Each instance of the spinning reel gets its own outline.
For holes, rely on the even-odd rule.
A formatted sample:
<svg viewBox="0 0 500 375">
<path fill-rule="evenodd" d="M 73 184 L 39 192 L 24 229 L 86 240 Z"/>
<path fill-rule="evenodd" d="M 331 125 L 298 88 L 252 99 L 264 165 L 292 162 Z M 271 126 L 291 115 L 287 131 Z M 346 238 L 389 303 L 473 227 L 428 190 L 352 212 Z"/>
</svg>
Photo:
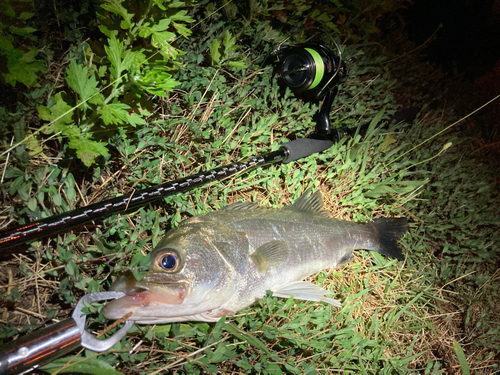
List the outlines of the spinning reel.
<svg viewBox="0 0 500 375">
<path fill-rule="evenodd" d="M 326 43 L 307 42 L 293 46 L 283 45 L 286 40 L 274 48 L 273 53 L 279 60 L 276 67 L 280 84 L 290 88 L 292 92 L 304 100 L 313 102 L 323 100 L 320 110 L 315 116 L 316 130 L 314 137 L 324 139 L 334 136 L 330 125 L 329 114 L 334 99 L 338 91 L 338 85 L 346 75 L 346 68 L 341 57 L 341 51 L 334 39 L 328 36 L 337 49 L 338 55 L 325 45 Z"/>
<path fill-rule="evenodd" d="M 287 40 L 275 47 L 273 55 L 278 56 L 277 70 L 280 84 L 291 89 L 296 95 L 307 101 L 316 102 L 323 101 L 319 111 L 314 117 L 316 124 L 316 132 L 306 138 L 300 138 L 281 144 L 278 150 L 253 157 L 208 171 L 161 184 L 123 196 L 113 198 L 13 228 L 0 231 L 0 249 L 12 248 L 20 244 L 65 231 L 88 222 L 97 220 L 120 212 L 131 211 L 167 196 L 192 189 L 212 181 L 223 179 L 257 167 L 280 162 L 288 163 L 325 150 L 331 147 L 333 143 L 349 133 L 343 129 L 332 129 L 330 125 L 329 114 L 333 101 L 338 90 L 338 85 L 346 75 L 346 69 L 341 57 L 341 51 L 336 42 L 327 34 L 325 42 L 308 41 L 294 46 L 284 45 Z M 337 54 L 327 47 L 333 44 L 337 50 Z M 313 38 L 321 34 L 317 33 Z"/>
</svg>

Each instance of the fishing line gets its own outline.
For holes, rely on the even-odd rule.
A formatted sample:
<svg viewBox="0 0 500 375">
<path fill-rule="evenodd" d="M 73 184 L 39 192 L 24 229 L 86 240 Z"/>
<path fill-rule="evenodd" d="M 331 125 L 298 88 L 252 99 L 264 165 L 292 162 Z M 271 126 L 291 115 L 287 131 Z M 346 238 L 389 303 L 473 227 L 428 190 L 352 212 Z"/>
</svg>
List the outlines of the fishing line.
<svg viewBox="0 0 500 375">
<path fill-rule="evenodd" d="M 500 94 L 470 113 L 445 128 L 404 153 L 390 162 L 385 165 L 388 166 L 416 149 L 440 135 L 461 122 L 475 113 L 479 111 L 499 98 L 500 98 Z M 387 180 L 386 185 L 391 182 L 395 180 L 397 175 L 401 175 L 401 174 L 418 165 L 426 163 L 434 159 L 440 155 L 454 144 L 451 142 L 447 142 L 436 155 L 434 155 L 428 158 L 413 164 L 399 171 L 396 175 L 392 177 Z M 425 184 L 430 180 L 426 180 Z"/>
<path fill-rule="evenodd" d="M 10 154 L 11 153 L 8 153 L 6 158 L 5 165 L 3 170 L 2 175 L 0 179 L 0 184 L 3 184 L 5 175 L 7 168 L 9 160 Z M 11 146 L 13 145 L 14 139 L 15 137 L 13 136 L 11 140 L 10 145 Z"/>
<path fill-rule="evenodd" d="M 407 52 L 402 55 L 395 58 L 387 61 L 386 63 L 390 63 L 396 61 L 413 53 L 422 48 L 428 43 L 432 40 L 437 33 L 443 26 L 441 23 L 438 27 L 430 37 L 423 43 L 412 50 L 411 50 Z"/>
<path fill-rule="evenodd" d="M 113 85 L 124 77 L 127 73 L 121 75 L 113 81 L 91 96 L 85 100 L 75 106 L 47 124 L 42 125 L 40 129 L 36 130 L 21 141 L 12 146 L 12 145 L 5 151 L 0 154 L 0 156 L 4 156 L 9 153 L 14 149 L 19 146 L 26 143 L 30 139 L 41 132 L 45 128 L 50 126 L 67 115 L 73 112 L 81 106 Z M 227 2 L 223 5 L 192 26 L 189 30 L 191 31 L 203 22 L 232 2 L 232 0 Z M 158 55 L 160 51 L 154 53 L 142 63 L 137 66 L 139 67 L 144 66 L 149 60 Z M 182 37 L 180 34 L 172 43 L 174 43 Z M 62 133 L 59 132 L 52 135 L 52 136 L 56 136 Z"/>
<path fill-rule="evenodd" d="M 416 146 L 405 152 L 395 159 L 387 164 L 388 165 L 392 164 L 406 155 L 411 152 L 428 142 L 440 135 L 461 122 L 474 114 L 493 102 L 499 98 L 500 98 L 500 95 L 497 95 L 497 96 L 465 116 L 453 123 L 437 133 L 422 142 Z M 441 152 L 445 150 L 446 144 L 441 151 Z"/>
</svg>

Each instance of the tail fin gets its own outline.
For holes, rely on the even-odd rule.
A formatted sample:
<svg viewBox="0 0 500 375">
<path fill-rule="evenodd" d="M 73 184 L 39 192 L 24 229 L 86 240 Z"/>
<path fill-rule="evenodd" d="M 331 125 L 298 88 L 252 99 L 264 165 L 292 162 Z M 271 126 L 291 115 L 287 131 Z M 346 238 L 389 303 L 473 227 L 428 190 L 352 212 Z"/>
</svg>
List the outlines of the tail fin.
<svg viewBox="0 0 500 375">
<path fill-rule="evenodd" d="M 397 241 L 407 230 L 407 219 L 403 217 L 399 218 L 381 218 L 374 220 L 371 224 L 379 241 L 379 248 L 375 249 L 374 250 L 382 254 L 401 260 L 405 259 L 402 249 L 398 246 Z"/>
</svg>

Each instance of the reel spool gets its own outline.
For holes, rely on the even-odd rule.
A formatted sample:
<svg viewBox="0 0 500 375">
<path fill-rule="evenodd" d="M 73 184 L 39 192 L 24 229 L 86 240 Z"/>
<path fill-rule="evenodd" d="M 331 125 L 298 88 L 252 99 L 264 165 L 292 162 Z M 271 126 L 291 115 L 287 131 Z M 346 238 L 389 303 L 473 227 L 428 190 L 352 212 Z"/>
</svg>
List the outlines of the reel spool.
<svg viewBox="0 0 500 375">
<path fill-rule="evenodd" d="M 323 103 L 319 111 L 315 116 L 316 126 L 315 137 L 324 139 L 331 138 L 332 132 L 330 125 L 329 114 L 334 99 L 338 91 L 338 85 L 346 75 L 346 68 L 341 57 L 341 51 L 334 39 L 330 37 L 337 50 L 337 55 L 323 43 L 307 42 L 293 46 L 283 45 L 286 40 L 274 48 L 273 54 L 278 56 L 277 72 L 280 84 L 290 88 L 292 92 L 305 100 L 318 101 L 323 99 Z"/>
</svg>

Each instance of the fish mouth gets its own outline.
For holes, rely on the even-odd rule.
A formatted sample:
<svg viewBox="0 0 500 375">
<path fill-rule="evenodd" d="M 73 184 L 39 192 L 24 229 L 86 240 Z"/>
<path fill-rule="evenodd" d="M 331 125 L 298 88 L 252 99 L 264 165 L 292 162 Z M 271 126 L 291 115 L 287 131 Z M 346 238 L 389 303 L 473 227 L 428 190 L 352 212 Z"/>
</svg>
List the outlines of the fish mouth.
<svg viewBox="0 0 500 375">
<path fill-rule="evenodd" d="M 125 296 L 107 303 L 104 308 L 103 312 L 106 318 L 114 320 L 119 319 L 131 311 L 134 314 L 128 320 L 134 320 L 134 316 L 140 315 L 141 310 L 146 310 L 153 307 L 162 306 L 163 309 L 168 309 L 169 305 L 173 306 L 182 304 L 189 291 L 189 284 L 184 282 L 166 283 L 156 283 L 136 281 L 132 274 L 127 274 L 117 279 L 110 289 L 116 291 L 125 292 Z"/>
</svg>

